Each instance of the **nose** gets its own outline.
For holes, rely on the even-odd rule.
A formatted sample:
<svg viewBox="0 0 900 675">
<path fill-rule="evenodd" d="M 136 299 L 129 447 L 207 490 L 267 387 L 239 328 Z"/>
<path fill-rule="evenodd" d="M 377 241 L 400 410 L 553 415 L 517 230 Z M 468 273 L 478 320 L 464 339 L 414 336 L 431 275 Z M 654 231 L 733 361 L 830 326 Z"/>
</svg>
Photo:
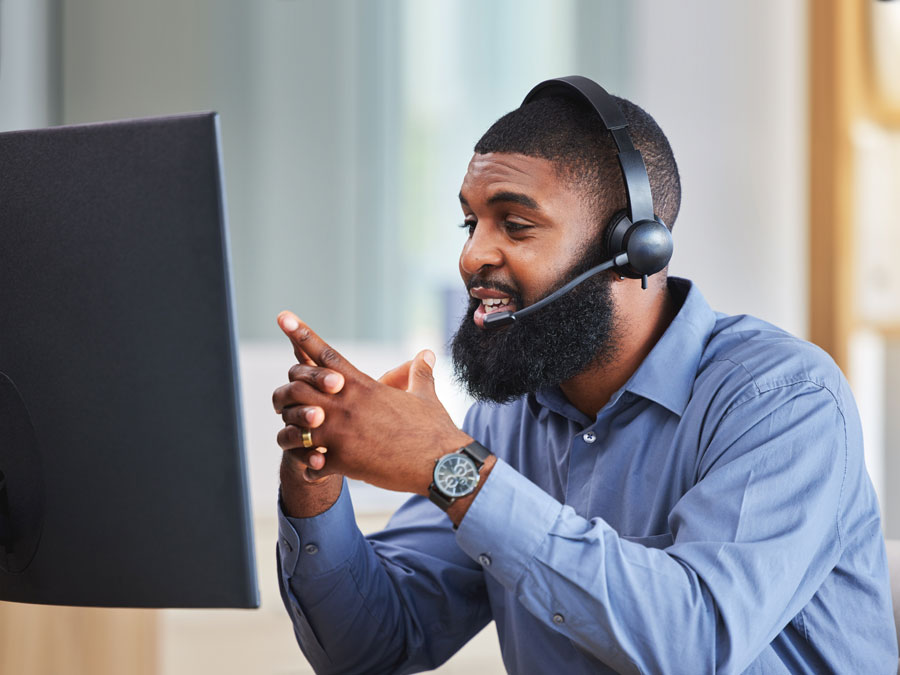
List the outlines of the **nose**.
<svg viewBox="0 0 900 675">
<path fill-rule="evenodd" d="M 499 243 L 487 223 L 479 223 L 472 234 L 466 241 L 461 252 L 459 264 L 461 274 L 465 277 L 471 276 L 483 270 L 487 267 L 500 267 L 503 263 L 503 254 Z"/>
</svg>

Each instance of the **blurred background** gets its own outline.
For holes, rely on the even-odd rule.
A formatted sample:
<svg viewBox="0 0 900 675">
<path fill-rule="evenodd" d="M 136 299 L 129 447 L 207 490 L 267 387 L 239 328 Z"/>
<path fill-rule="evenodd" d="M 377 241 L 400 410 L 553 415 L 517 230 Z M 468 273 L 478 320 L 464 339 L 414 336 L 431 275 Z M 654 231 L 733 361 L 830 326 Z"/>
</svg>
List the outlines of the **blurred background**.
<svg viewBox="0 0 900 675">
<path fill-rule="evenodd" d="M 752 313 L 815 342 L 831 353 L 852 383 L 865 424 L 868 469 L 881 501 L 887 535 L 900 538 L 900 436 L 900 327 L 900 102 L 900 3 L 871 0 L 758 0 L 752 3 L 644 0 L 190 0 L 0 0 L 0 131 L 212 109 L 221 114 L 251 485 L 263 605 L 260 611 L 96 610 L 0 604 L 0 673 L 310 673 L 277 596 L 274 561 L 279 419 L 270 410 L 270 392 L 284 381 L 293 355 L 274 324 L 277 312 L 290 307 L 367 372 L 376 376 L 427 346 L 438 353 L 439 394 L 459 422 L 468 403 L 451 380 L 445 348 L 464 301 L 456 258 L 464 240 L 457 194 L 475 141 L 494 120 L 516 106 L 536 82 L 563 74 L 584 74 L 644 107 L 669 135 L 682 175 L 684 197 L 670 273 L 693 278 L 714 308 L 729 313 Z M 439 672 L 502 672 L 494 630 L 490 626 Z M 352 490 L 363 530 L 379 527 L 403 497 L 354 484 Z"/>
</svg>

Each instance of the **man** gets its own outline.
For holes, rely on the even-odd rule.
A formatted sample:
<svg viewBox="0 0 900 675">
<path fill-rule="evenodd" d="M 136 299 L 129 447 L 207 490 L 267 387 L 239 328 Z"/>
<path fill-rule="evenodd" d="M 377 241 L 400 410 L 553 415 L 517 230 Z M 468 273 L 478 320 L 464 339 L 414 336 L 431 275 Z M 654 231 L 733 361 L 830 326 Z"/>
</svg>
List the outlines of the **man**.
<svg viewBox="0 0 900 675">
<path fill-rule="evenodd" d="M 272 399 L 285 424 L 277 440 L 283 449 L 279 555 L 279 583 L 301 647 L 318 672 L 413 673 L 442 663 L 491 619 L 495 620 L 506 668 L 515 673 L 896 672 L 897 650 L 877 503 L 864 467 L 859 419 L 847 383 L 825 353 L 757 319 L 714 314 L 691 282 L 655 274 L 647 286 L 611 271 L 595 275 L 556 301 L 507 327 L 494 329 L 484 323 L 492 313 L 526 308 L 611 255 L 606 226 L 629 202 L 610 133 L 588 107 L 567 97 L 550 96 L 527 104 L 498 120 L 477 144 L 459 194 L 468 232 L 459 267 L 472 301 L 452 345 L 456 372 L 478 401 L 459 430 L 434 395 L 428 350 L 376 382 L 359 372 L 291 313 L 278 319 L 299 360 Z M 678 213 L 681 187 L 669 144 L 651 117 L 628 101 L 616 99 L 647 166 L 656 215 L 671 227 Z M 384 532 L 365 538 L 358 532 L 342 475 L 417 495 L 396 513 Z"/>
</svg>

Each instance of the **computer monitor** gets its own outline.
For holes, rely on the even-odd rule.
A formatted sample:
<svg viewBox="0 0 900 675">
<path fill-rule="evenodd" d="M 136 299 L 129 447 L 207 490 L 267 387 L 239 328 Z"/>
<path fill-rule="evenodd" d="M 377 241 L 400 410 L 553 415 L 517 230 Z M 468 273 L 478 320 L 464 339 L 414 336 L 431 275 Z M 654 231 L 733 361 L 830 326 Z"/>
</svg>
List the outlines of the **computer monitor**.
<svg viewBox="0 0 900 675">
<path fill-rule="evenodd" d="M 0 600 L 65 605 L 148 607 L 259 607 L 242 429 L 218 122 L 215 112 L 171 117 L 0 133 Z"/>
</svg>

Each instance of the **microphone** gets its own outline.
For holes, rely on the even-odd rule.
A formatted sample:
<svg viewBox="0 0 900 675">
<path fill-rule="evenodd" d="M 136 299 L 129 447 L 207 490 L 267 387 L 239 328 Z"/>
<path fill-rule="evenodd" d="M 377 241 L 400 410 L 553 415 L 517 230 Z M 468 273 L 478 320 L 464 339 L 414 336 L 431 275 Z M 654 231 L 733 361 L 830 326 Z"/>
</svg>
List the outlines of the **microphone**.
<svg viewBox="0 0 900 675">
<path fill-rule="evenodd" d="M 485 328 L 495 329 L 504 326 L 510 325 L 520 318 L 537 311 L 558 299 L 588 279 L 611 268 L 624 266 L 629 262 L 627 252 L 623 252 L 613 258 L 602 263 L 590 269 L 576 277 L 549 295 L 527 307 L 513 312 L 507 311 L 490 313 L 485 315 L 483 321 Z"/>
</svg>

